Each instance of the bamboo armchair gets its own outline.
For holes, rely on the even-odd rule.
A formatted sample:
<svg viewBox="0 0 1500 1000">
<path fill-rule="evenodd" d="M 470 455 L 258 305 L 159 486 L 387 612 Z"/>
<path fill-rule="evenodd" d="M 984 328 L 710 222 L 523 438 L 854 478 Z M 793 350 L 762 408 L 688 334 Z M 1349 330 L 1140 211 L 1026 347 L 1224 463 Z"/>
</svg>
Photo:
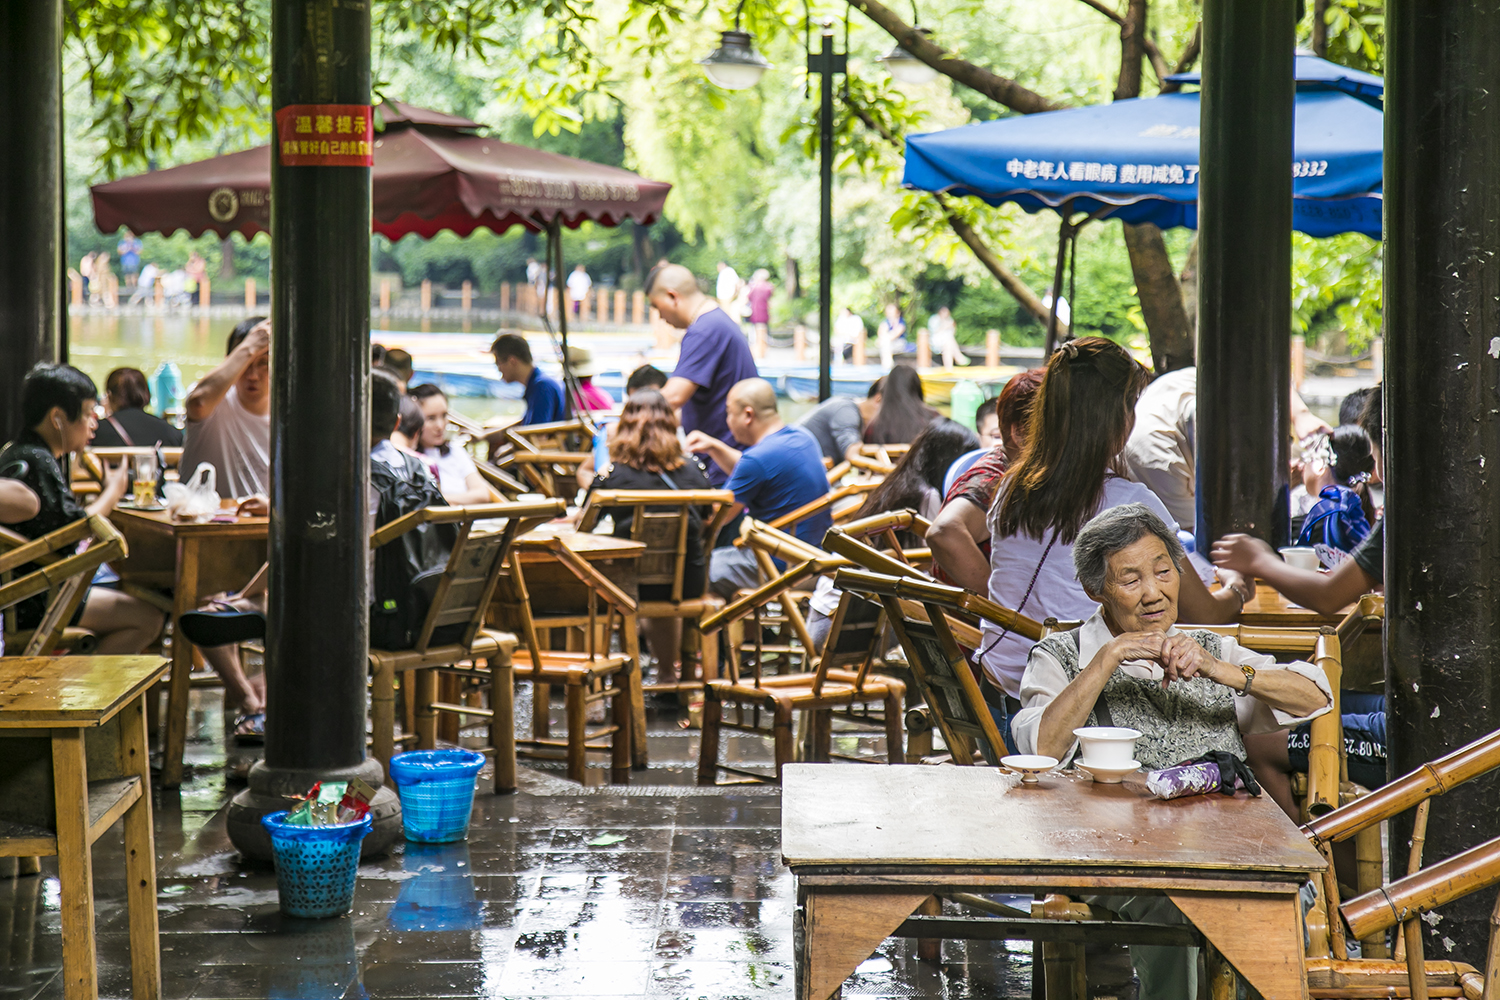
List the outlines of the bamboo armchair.
<svg viewBox="0 0 1500 1000">
<path fill-rule="evenodd" d="M 845 504 L 850 498 L 860 498 L 872 491 L 880 484 L 878 480 L 863 480 L 834 488 L 822 497 L 766 523 L 774 529 L 789 529 L 806 519 L 826 510 L 831 510 L 835 524 L 847 520 L 860 508 L 862 500 Z"/>
<path fill-rule="evenodd" d="M 561 501 L 536 502 L 423 508 L 391 521 L 371 535 L 371 549 L 378 549 L 423 524 L 446 524 L 454 528 L 454 542 L 414 647 L 406 650 L 368 650 L 372 676 L 372 753 L 388 771 L 396 740 L 395 684 L 398 674 L 410 679 L 414 690 L 415 732 L 407 735 L 423 750 L 437 745 L 437 720 L 440 713 L 489 719 L 488 749 L 493 753 L 496 793 L 512 791 L 517 786 L 513 721 L 512 653 L 517 643 L 515 636 L 483 628 L 483 620 L 516 536 L 562 512 Z M 457 674 L 473 682 L 487 682 L 491 696 L 490 708 L 439 701 L 439 673 Z M 462 635 L 453 641 L 433 645 L 434 631 L 462 626 Z M 475 531 L 476 522 L 504 518 L 506 523 L 499 531 Z M 488 669 L 460 664 L 485 659 Z"/>
<path fill-rule="evenodd" d="M 0 528 L 0 607 L 3 611 L 5 648 L 10 655 L 39 656 L 63 647 L 79 653 L 90 653 L 97 640 L 92 632 L 69 625 L 99 566 L 108 561 L 125 557 L 129 553 L 124 539 L 106 517 L 92 516 L 74 522 L 31 541 L 10 530 Z M 21 631 L 17 628 L 14 604 L 44 592 L 49 595 L 45 616 L 34 630 Z M 65 556 L 58 555 L 58 549 L 86 540 L 90 543 L 83 551 Z M 38 567 L 16 578 L 17 568 L 33 563 Z"/>
<path fill-rule="evenodd" d="M 627 783 L 631 766 L 645 767 L 646 760 L 638 643 L 633 623 L 638 607 L 634 597 L 556 538 L 548 539 L 549 552 L 587 591 L 584 613 L 534 615 L 534 599 L 527 585 L 521 561 L 512 554 L 490 606 L 504 627 L 515 632 L 524 648 L 525 659 L 515 678 L 533 684 L 532 737 L 516 740 L 518 752 L 535 759 L 556 760 L 561 750 L 568 779 L 586 784 L 587 752 L 608 752 L 611 756 L 611 782 Z M 565 688 L 566 737 L 560 740 L 550 737 L 550 690 L 554 684 Z M 556 650 L 543 643 L 540 634 L 555 628 L 582 633 L 581 650 Z M 589 731 L 587 720 L 588 705 L 609 701 L 612 722 Z M 610 653 L 610 638 L 619 627 L 624 655 Z M 602 621 L 598 612 L 601 601 L 605 609 Z"/>
<path fill-rule="evenodd" d="M 1462 897 L 1500 883 L 1500 838 L 1496 838 L 1423 869 L 1422 856 L 1431 799 L 1500 766 L 1500 734 L 1497 730 L 1304 825 L 1302 830 L 1330 862 L 1314 909 L 1309 915 L 1310 935 L 1308 970 L 1312 997 L 1359 996 L 1492 996 L 1500 973 L 1500 900 L 1491 919 L 1492 934 L 1483 973 L 1464 962 L 1425 960 L 1421 915 Z M 1333 844 L 1354 838 L 1412 807 L 1415 811 L 1408 875 L 1343 902 L 1331 862 Z M 1364 940 L 1383 935 L 1400 924 L 1396 958 L 1344 960 L 1346 942 L 1350 936 Z"/>
<path fill-rule="evenodd" d="M 681 670 L 677 682 L 643 685 L 644 691 L 677 692 L 700 690 L 702 681 L 717 677 L 719 655 L 717 635 L 703 632 L 701 620 L 724 606 L 724 600 L 706 587 L 700 596 L 685 599 L 683 591 L 693 508 L 704 510 L 700 537 L 705 561 L 720 530 L 734 509 L 734 494 L 723 490 L 660 490 L 643 491 L 593 490 L 581 514 L 579 531 L 592 531 L 602 515 L 612 509 L 629 508 L 632 514 L 630 538 L 647 546 L 637 563 L 638 585 L 670 585 L 672 594 L 665 600 L 638 600 L 635 614 L 626 617 L 625 629 L 634 635 L 638 618 L 679 618 L 684 624 L 681 646 Z M 695 664 L 699 680 L 692 680 Z"/>
<path fill-rule="evenodd" d="M 577 416 L 571 419 L 544 424 L 514 425 L 484 435 L 490 443 L 488 464 L 511 473 L 510 478 L 530 483 L 530 488 L 552 496 L 572 497 L 576 491 L 567 487 L 574 482 L 577 467 L 590 456 L 596 428 L 586 416 Z"/>
</svg>

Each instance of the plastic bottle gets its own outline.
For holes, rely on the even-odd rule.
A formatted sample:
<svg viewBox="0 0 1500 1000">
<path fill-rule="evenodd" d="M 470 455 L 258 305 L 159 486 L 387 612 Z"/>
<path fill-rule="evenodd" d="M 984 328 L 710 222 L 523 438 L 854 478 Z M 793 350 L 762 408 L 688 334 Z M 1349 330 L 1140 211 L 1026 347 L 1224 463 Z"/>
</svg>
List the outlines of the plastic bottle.
<svg viewBox="0 0 1500 1000">
<path fill-rule="evenodd" d="M 976 412 L 984 398 L 983 392 L 972 380 L 960 380 L 953 386 L 950 399 L 950 415 L 953 420 L 972 430 L 976 429 Z"/>
<path fill-rule="evenodd" d="M 159 416 L 167 420 L 169 412 L 181 412 L 185 398 L 185 393 L 180 370 L 174 362 L 163 362 L 157 368 L 150 378 L 152 398 Z"/>
</svg>

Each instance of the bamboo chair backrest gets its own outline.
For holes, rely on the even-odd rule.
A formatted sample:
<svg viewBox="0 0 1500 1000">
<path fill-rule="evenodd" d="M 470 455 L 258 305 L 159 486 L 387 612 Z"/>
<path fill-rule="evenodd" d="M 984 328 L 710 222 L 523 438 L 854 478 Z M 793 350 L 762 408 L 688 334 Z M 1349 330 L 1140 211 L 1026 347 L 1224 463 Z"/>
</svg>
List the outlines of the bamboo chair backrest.
<svg viewBox="0 0 1500 1000">
<path fill-rule="evenodd" d="M 819 673 L 815 681 L 814 694 L 821 694 L 821 686 L 829 670 L 857 666 L 857 672 L 854 684 L 856 690 L 862 691 L 876 655 L 880 650 L 880 642 L 886 627 L 886 612 L 882 605 L 851 592 L 841 594 L 839 604 L 830 622 L 830 627 L 819 662 Z"/>
<path fill-rule="evenodd" d="M 96 515 L 81 519 L 33 540 L 8 530 L 0 534 L 0 611 L 4 612 L 5 632 L 17 632 L 14 605 L 38 594 L 49 593 L 46 612 L 19 655 L 38 656 L 53 648 L 79 605 L 98 567 L 110 559 L 122 559 L 129 553 L 125 540 L 106 518 Z M 65 556 L 58 556 L 58 549 L 89 539 L 87 549 Z M 39 567 L 15 578 L 16 569 L 34 562 Z"/>
<path fill-rule="evenodd" d="M 447 524 L 456 527 L 455 538 L 443 573 L 439 579 L 414 647 L 418 653 L 427 653 L 436 629 L 463 624 L 462 636 L 453 643 L 468 651 L 473 646 L 516 536 L 564 512 L 562 501 L 487 504 L 458 507 L 430 507 L 409 513 L 384 525 L 372 535 L 371 546 L 377 549 L 422 524 Z M 505 519 L 501 530 L 474 532 L 476 521 Z"/>
<path fill-rule="evenodd" d="M 591 446 L 595 432 L 592 422 L 580 415 L 571 419 L 543 424 L 523 425 L 513 425 L 504 431 L 504 436 L 520 452 L 560 451 L 581 450 Z"/>
<path fill-rule="evenodd" d="M 860 503 L 850 503 L 841 507 L 842 502 L 852 497 L 859 497 L 873 490 L 879 483 L 875 481 L 861 481 L 837 487 L 818 499 L 783 515 L 769 522 L 770 527 L 781 529 L 789 529 L 806 519 L 825 510 L 831 510 L 836 523 L 842 514 L 846 518 L 859 509 Z"/>
<path fill-rule="evenodd" d="M 682 602 L 693 510 L 702 507 L 701 539 L 706 553 L 735 504 L 733 494 L 723 490 L 664 490 L 595 490 L 590 494 L 580 520 L 580 530 L 591 532 L 603 513 L 611 509 L 629 508 L 631 515 L 630 538 L 647 546 L 637 562 L 637 582 L 642 585 L 672 585 L 672 604 Z"/>
<path fill-rule="evenodd" d="M 858 570 L 840 569 L 834 583 L 842 590 L 879 600 L 908 660 L 911 669 L 956 764 L 971 765 L 976 749 L 988 764 L 996 767 L 1008 750 L 982 696 L 977 681 L 944 613 L 946 608 L 963 609 L 962 598 L 974 596 L 937 583 Z M 997 607 L 1037 636 L 1041 637 L 1041 625 Z M 909 602 L 918 602 L 926 612 L 925 617 L 911 613 Z"/>
</svg>

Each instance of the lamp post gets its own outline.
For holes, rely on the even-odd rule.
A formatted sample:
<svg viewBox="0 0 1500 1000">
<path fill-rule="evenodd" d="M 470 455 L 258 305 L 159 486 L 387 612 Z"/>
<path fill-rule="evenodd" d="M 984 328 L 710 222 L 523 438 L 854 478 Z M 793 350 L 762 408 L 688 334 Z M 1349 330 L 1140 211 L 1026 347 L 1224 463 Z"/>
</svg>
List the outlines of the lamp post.
<svg viewBox="0 0 1500 1000">
<path fill-rule="evenodd" d="M 833 21 L 825 20 L 822 26 L 820 51 L 813 53 L 808 45 L 807 70 L 820 75 L 820 135 L 819 152 L 820 174 L 819 349 L 819 401 L 826 401 L 832 394 L 831 365 L 832 346 L 831 342 L 833 110 L 833 76 L 847 72 L 847 54 L 835 52 L 833 45 Z M 741 90 L 755 85 L 771 64 L 754 49 L 752 35 L 740 28 L 744 0 L 736 6 L 734 29 L 722 32 L 720 47 L 699 62 L 711 82 L 726 89 Z M 804 1 L 805 19 L 810 21 L 810 11 Z"/>
</svg>

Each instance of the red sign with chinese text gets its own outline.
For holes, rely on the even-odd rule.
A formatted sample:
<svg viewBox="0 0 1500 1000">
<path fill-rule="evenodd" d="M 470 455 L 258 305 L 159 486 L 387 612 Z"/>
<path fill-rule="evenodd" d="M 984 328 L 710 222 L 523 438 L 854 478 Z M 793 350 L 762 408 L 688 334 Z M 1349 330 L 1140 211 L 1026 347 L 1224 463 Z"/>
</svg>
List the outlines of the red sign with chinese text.
<svg viewBox="0 0 1500 1000">
<path fill-rule="evenodd" d="M 373 120 L 372 109 L 369 105 L 321 104 L 286 106 L 275 112 L 277 152 L 281 166 L 345 166 L 372 167 L 374 163 Z"/>
</svg>

